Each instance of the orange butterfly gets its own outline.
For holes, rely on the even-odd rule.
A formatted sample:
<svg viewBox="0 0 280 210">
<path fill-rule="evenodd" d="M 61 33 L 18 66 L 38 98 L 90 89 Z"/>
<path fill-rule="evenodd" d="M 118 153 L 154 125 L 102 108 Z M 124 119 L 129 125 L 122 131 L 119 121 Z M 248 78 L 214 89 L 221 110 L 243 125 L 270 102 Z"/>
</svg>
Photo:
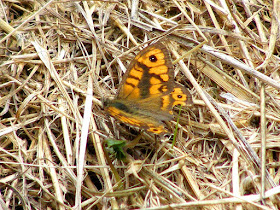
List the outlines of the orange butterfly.
<svg viewBox="0 0 280 210">
<path fill-rule="evenodd" d="M 124 76 L 115 99 L 105 102 L 105 109 L 110 115 L 124 123 L 141 128 L 153 133 L 158 134 L 167 133 L 163 121 L 168 121 L 173 119 L 172 112 L 172 107 L 176 105 L 186 105 L 192 103 L 192 98 L 190 93 L 181 85 L 174 82 L 174 70 L 168 50 L 164 45 L 158 42 L 147 47 L 138 53 L 130 64 Z"/>
</svg>

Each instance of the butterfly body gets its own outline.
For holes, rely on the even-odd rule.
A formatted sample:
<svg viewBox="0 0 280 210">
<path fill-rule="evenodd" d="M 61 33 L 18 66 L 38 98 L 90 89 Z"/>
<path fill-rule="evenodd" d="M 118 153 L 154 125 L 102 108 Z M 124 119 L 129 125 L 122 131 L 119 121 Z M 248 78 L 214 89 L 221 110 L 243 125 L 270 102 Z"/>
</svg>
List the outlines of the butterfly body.
<svg viewBox="0 0 280 210">
<path fill-rule="evenodd" d="M 116 97 L 105 104 L 105 110 L 112 116 L 123 122 L 133 126 L 142 128 L 157 134 L 166 133 L 163 121 L 167 121 L 172 119 L 172 107 L 178 104 L 185 105 L 191 102 L 191 97 L 189 92 L 182 86 L 174 82 L 174 71 L 168 51 L 160 42 L 147 47 L 138 54 L 129 66 L 127 71 L 124 76 Z"/>
</svg>

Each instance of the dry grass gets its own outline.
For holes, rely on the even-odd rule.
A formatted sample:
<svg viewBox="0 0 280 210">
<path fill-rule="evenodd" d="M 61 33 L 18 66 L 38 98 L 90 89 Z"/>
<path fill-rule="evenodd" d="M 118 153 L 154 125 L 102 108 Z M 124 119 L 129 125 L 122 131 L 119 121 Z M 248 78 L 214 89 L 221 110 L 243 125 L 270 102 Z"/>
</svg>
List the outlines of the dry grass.
<svg viewBox="0 0 280 210">
<path fill-rule="evenodd" d="M 280 1 L 179 1 L 175 0 L 161 1 L 140 1 L 137 7 L 137 1 L 54 1 L 14 1 L 2 0 L 0 4 L 0 116 L 0 204 L 3 209 L 15 208 L 20 209 L 97 209 L 101 208 L 126 209 L 140 208 L 151 209 L 184 209 L 188 208 L 207 209 L 279 209 L 280 147 L 280 112 L 279 43 Z M 115 122 L 105 114 L 102 108 L 102 100 L 114 95 L 126 67 L 139 49 L 138 45 L 153 39 L 162 41 L 169 49 L 175 64 L 176 81 L 190 89 L 194 100 L 193 106 L 182 110 L 176 143 L 172 148 L 172 136 L 156 137 L 145 132 L 138 136 L 139 130 Z M 128 155 L 126 163 L 109 153 L 103 143 L 108 138 L 126 140 L 129 144 L 124 148 Z M 175 121 L 168 124 L 172 133 L 176 125 Z"/>
</svg>

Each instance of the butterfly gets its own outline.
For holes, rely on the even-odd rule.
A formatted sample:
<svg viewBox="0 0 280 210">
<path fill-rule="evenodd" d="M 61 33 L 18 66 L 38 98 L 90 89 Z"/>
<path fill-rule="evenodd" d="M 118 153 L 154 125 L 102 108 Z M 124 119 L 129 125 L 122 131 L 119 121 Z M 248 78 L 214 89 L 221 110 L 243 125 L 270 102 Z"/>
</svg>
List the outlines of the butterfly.
<svg viewBox="0 0 280 210">
<path fill-rule="evenodd" d="M 104 103 L 105 111 L 118 120 L 131 126 L 140 128 L 156 134 L 162 134 L 167 133 L 165 126 L 164 121 L 169 121 L 173 119 L 172 112 L 172 108 L 176 105 L 182 105 L 193 104 L 191 95 L 187 89 L 174 81 L 174 70 L 168 50 L 162 43 L 158 42 L 148 46 L 137 54 L 128 67 L 126 72 L 124 75 L 116 96 L 113 100 L 109 100 Z"/>
</svg>

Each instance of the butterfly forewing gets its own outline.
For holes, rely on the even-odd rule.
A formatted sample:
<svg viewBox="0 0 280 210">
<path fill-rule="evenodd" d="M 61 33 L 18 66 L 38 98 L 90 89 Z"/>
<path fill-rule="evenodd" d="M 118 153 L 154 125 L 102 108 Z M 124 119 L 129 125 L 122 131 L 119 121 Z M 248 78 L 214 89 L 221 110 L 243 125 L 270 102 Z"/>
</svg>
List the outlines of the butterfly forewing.
<svg viewBox="0 0 280 210">
<path fill-rule="evenodd" d="M 118 99 L 135 100 L 139 100 L 144 99 L 150 97 L 159 97 L 162 95 L 169 94 L 173 89 L 173 80 L 174 82 L 173 68 L 170 57 L 168 51 L 165 46 L 160 43 L 156 43 L 146 48 L 138 54 L 129 66 L 125 75 L 122 83 L 118 92 Z"/>
</svg>

